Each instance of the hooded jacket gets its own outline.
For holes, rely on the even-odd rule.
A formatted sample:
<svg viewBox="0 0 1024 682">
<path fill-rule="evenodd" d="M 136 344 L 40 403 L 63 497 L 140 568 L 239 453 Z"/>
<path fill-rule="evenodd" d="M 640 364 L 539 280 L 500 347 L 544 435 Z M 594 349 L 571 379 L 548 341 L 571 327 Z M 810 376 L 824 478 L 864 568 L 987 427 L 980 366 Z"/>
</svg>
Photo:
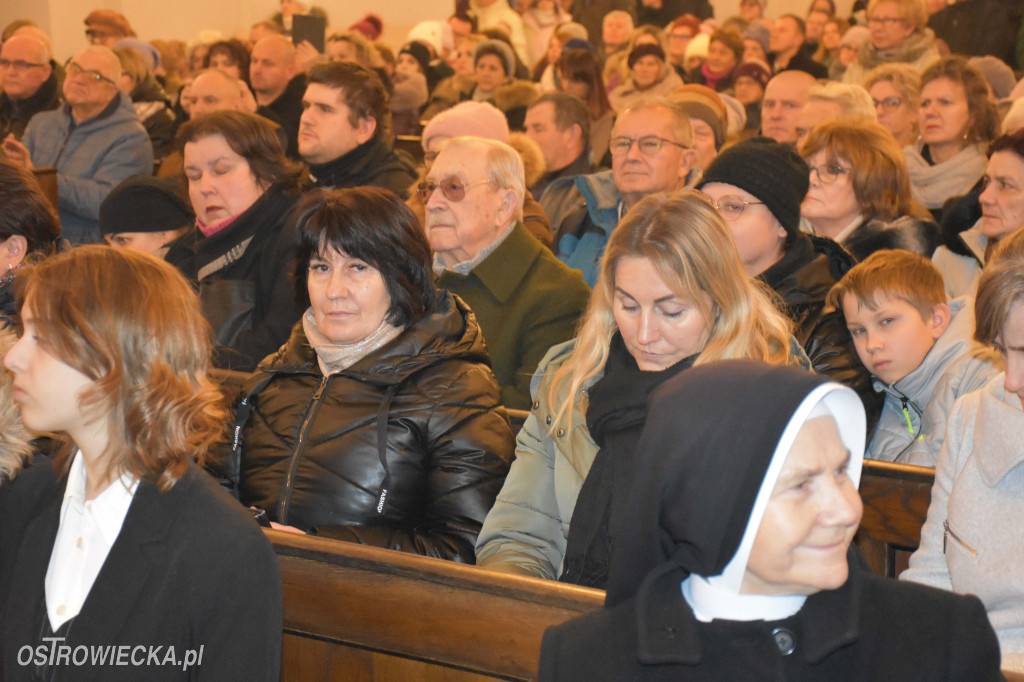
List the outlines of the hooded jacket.
<svg viewBox="0 0 1024 682">
<path fill-rule="evenodd" d="M 112 188 L 131 175 L 151 175 L 153 171 L 153 149 L 148 135 L 139 120 L 127 94 L 120 91 L 100 114 L 79 124 L 75 123 L 69 105 L 65 104 L 58 109 L 41 112 L 32 118 L 21 141 L 29 151 L 34 166 L 56 166 L 59 192 L 59 214 L 63 236 L 73 243 L 99 242 L 98 214 L 100 205 Z"/>
<path fill-rule="evenodd" d="M 473 564 L 473 547 L 481 525 L 504 480 L 513 454 L 513 438 L 479 328 L 471 311 L 458 298 L 443 293 L 435 311 L 414 322 L 397 337 L 343 371 L 325 377 L 299 323 L 285 346 L 262 362 L 240 405 L 237 429 L 241 428 L 239 497 L 243 504 L 264 508 L 272 520 L 334 538 Z"/>
<path fill-rule="evenodd" d="M 654 394 L 634 461 L 634 474 L 624 501 L 613 510 L 612 529 L 617 535 L 605 608 L 546 631 L 542 647 L 539 680 L 733 680 L 1000 679 L 997 643 L 976 598 L 962 597 L 936 590 L 907 590 L 893 581 L 861 574 L 849 559 L 845 584 L 798 599 L 794 614 L 777 620 L 698 620 L 680 584 L 693 576 L 735 584 L 736 600 L 746 604 L 762 600 L 788 600 L 792 597 L 739 594 L 747 559 L 780 473 L 797 434 L 819 403 L 826 403 L 850 457 L 845 473 L 854 487 L 859 478 L 864 420 L 852 392 L 798 369 L 741 360 L 699 366 L 668 381 Z"/>
<path fill-rule="evenodd" d="M 982 233 L 981 218 L 970 228 L 952 237 L 959 243 L 939 246 L 932 256 L 933 263 L 942 273 L 947 295 L 951 298 L 967 295 L 975 296 L 981 273 L 986 260 L 985 256 L 988 245 L 988 238 Z"/>
<path fill-rule="evenodd" d="M 153 146 L 155 160 L 160 161 L 174 149 L 174 138 L 178 127 L 175 114 L 168 98 L 160 84 L 151 74 L 147 73 L 144 79 L 133 89 L 130 96 L 139 119 L 145 128 Z"/>
<path fill-rule="evenodd" d="M 890 385 L 875 379 L 874 388 L 886 397 L 876 432 L 865 454 L 867 458 L 931 467 L 935 466 L 944 439 L 947 419 L 956 399 L 983 386 L 1000 371 L 1001 364 L 997 353 L 972 340 L 974 325 L 973 298 L 964 297 L 950 302 L 952 318 L 946 330 L 935 343 L 919 366 L 902 379 Z"/>
</svg>

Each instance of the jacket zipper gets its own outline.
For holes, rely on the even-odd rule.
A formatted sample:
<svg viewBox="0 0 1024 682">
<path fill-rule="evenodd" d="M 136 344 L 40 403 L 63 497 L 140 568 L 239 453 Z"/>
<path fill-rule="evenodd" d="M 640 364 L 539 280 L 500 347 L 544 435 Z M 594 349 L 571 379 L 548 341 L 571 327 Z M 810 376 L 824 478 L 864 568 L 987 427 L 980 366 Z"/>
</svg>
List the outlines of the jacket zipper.
<svg viewBox="0 0 1024 682">
<path fill-rule="evenodd" d="M 944 530 L 943 543 L 943 553 L 946 553 L 947 543 L 947 539 L 950 535 L 973 556 L 978 556 L 978 551 L 965 542 L 956 532 L 952 530 L 947 519 L 943 523 Z"/>
<path fill-rule="evenodd" d="M 318 411 L 323 393 L 330 379 L 331 374 L 323 377 L 319 387 L 312 398 L 305 418 L 301 426 L 293 455 L 289 467 L 288 474 L 286 478 L 282 499 L 278 516 L 280 524 L 287 524 L 287 515 L 292 489 L 292 483 L 304 445 L 308 428 Z"/>
<path fill-rule="evenodd" d="M 909 411 L 908 407 L 909 401 L 905 396 L 901 398 L 902 409 L 902 413 L 905 419 L 908 429 L 909 434 L 912 436 L 914 435 L 914 430 L 911 417 Z"/>
</svg>

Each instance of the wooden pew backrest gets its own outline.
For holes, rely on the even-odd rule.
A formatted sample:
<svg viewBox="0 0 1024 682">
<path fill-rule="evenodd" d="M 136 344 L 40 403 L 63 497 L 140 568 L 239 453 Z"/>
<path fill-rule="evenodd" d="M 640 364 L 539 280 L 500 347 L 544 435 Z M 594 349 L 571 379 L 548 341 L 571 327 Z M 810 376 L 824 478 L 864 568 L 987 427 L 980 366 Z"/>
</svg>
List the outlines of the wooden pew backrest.
<svg viewBox="0 0 1024 682">
<path fill-rule="evenodd" d="M 935 471 L 929 468 L 869 460 L 865 460 L 860 487 L 860 493 L 864 507 L 864 514 L 855 541 L 874 572 L 895 578 L 906 567 L 909 556 L 920 543 L 920 532 L 927 513 Z"/>
<path fill-rule="evenodd" d="M 409 680 L 527 680 L 536 676 L 541 639 L 546 628 L 603 606 L 604 592 L 560 583 L 489 572 L 470 566 L 371 547 L 266 530 L 276 549 L 283 580 L 285 611 L 284 679 Z"/>
</svg>

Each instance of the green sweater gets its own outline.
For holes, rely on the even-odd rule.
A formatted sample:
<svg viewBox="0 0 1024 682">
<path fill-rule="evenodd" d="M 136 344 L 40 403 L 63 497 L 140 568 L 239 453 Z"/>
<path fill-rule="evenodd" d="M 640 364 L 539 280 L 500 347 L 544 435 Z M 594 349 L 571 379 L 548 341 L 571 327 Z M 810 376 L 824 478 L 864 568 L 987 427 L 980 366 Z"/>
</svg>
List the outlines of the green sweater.
<svg viewBox="0 0 1024 682">
<path fill-rule="evenodd" d="M 530 404 L 529 381 L 549 347 L 575 337 L 576 324 L 586 306 L 590 291 L 578 272 L 567 267 L 527 231 L 521 223 L 516 225 L 504 241 L 467 275 L 446 271 L 439 276 L 438 285 L 463 299 L 475 314 L 486 341 L 494 372 L 501 387 L 504 402 L 507 408 L 527 410 Z"/>
</svg>

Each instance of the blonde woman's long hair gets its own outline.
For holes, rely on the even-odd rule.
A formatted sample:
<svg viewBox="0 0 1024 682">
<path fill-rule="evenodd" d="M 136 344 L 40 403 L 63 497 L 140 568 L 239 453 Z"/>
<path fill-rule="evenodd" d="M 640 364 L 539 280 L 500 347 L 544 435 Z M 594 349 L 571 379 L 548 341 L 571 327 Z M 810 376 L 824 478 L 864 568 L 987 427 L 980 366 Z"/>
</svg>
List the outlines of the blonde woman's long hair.
<svg viewBox="0 0 1024 682">
<path fill-rule="evenodd" d="M 676 295 L 696 308 L 710 330 L 707 341 L 694 365 L 699 365 L 723 359 L 750 358 L 777 364 L 789 363 L 791 322 L 777 309 L 771 290 L 746 274 L 728 227 L 713 206 L 699 192 L 686 191 L 672 195 L 660 194 L 645 198 L 627 213 L 611 235 L 602 260 L 599 277 L 580 327 L 575 346 L 569 359 L 554 372 L 547 397 L 556 410 L 552 429 L 569 427 L 572 412 L 586 383 L 604 368 L 608 358 L 610 342 L 617 328 L 613 313 L 616 268 L 621 260 L 628 257 L 646 258 L 657 274 Z M 558 395 L 567 395 L 571 398 L 557 405 Z"/>
</svg>

